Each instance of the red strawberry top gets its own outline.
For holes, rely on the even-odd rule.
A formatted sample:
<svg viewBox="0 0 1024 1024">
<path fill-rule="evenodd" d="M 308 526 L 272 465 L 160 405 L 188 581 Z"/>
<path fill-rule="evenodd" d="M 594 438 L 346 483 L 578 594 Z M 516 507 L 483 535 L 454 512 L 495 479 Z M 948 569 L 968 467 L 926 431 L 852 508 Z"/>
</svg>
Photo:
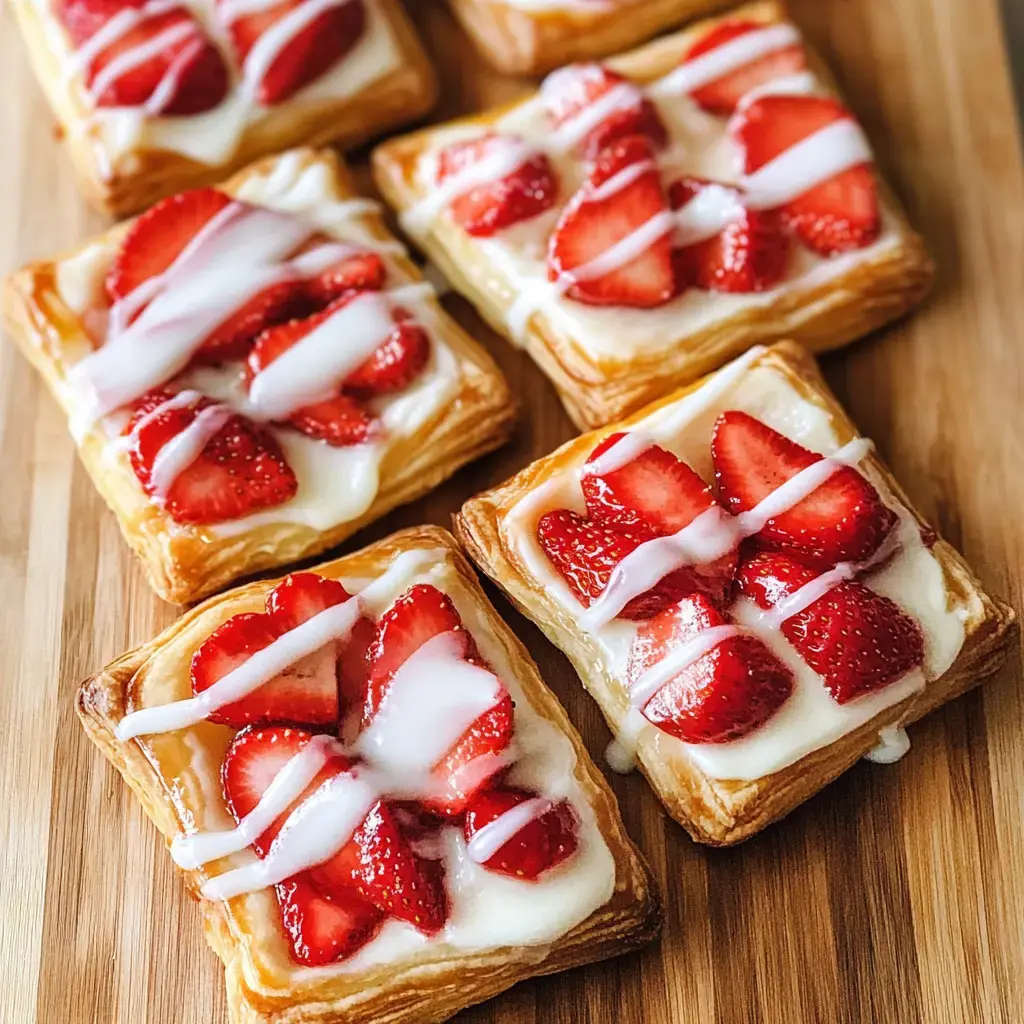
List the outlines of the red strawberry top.
<svg viewBox="0 0 1024 1024">
<path fill-rule="evenodd" d="M 745 412 L 729 410 L 718 417 L 710 449 L 718 483 L 714 493 L 684 461 L 646 435 L 613 434 L 596 448 L 578 474 L 584 512 L 563 508 L 546 511 L 535 525 L 538 543 L 585 612 L 580 619 L 585 629 L 598 628 L 612 616 L 637 622 L 626 681 L 631 703 L 661 729 L 691 743 L 719 743 L 744 737 L 764 725 L 788 700 L 795 685 L 791 671 L 769 643 L 735 619 L 737 597 L 748 598 L 780 620 L 776 628 L 841 705 L 890 685 L 924 663 L 921 627 L 896 605 L 870 590 L 871 573 L 897 550 L 899 518 L 855 465 L 824 459 Z M 593 612 L 612 601 L 603 619 Z"/>
<path fill-rule="evenodd" d="M 571 803 L 505 784 L 504 778 L 514 760 L 515 709 L 510 694 L 483 656 L 450 597 L 432 585 L 418 582 L 404 591 L 376 618 L 338 581 L 307 572 L 290 575 L 269 592 L 264 611 L 238 614 L 224 622 L 197 648 L 192 661 L 192 693 L 210 703 L 206 719 L 237 730 L 220 768 L 226 805 L 239 823 L 258 811 L 267 824 L 251 844 L 265 870 L 237 886 L 232 883 L 246 868 L 215 874 L 202 888 L 207 898 L 223 898 L 275 884 L 283 928 L 296 962 L 315 967 L 349 957 L 373 939 L 389 918 L 404 922 L 430 937 L 445 929 L 451 896 L 444 860 L 435 850 L 456 841 L 483 869 L 534 883 L 571 859 L 578 845 L 579 819 Z M 178 860 L 189 868 L 213 857 Z"/>
<path fill-rule="evenodd" d="M 429 363 L 432 340 L 417 318 L 414 294 L 409 305 L 391 301 L 389 289 L 399 287 L 380 252 L 337 241 L 293 216 L 242 202 L 209 187 L 166 198 L 133 222 L 124 235 L 105 280 L 107 337 L 76 369 L 101 401 L 100 412 L 122 409 L 129 413 L 124 442 L 142 489 L 179 524 L 206 525 L 240 518 L 285 504 L 296 495 L 300 484 L 280 442 L 286 432 L 302 433 L 316 443 L 337 447 L 384 441 L 380 402 L 412 385 Z M 201 391 L 214 386 L 219 402 Z M 282 393 L 287 409 L 278 416 Z M 245 382 L 249 396 L 236 385 Z"/>
<path fill-rule="evenodd" d="M 881 231 L 880 209 L 867 145 L 847 110 L 834 100 L 817 95 L 798 33 L 788 24 L 729 18 L 716 22 L 689 45 L 676 69 L 657 81 L 641 84 L 599 63 L 573 64 L 547 76 L 536 99 L 483 132 L 447 145 L 438 154 L 435 188 L 410 215 L 410 224 L 424 223 L 444 205 L 450 218 L 471 236 L 494 238 L 531 262 L 546 241 L 546 275 L 558 297 L 589 305 L 650 309 L 663 306 L 690 289 L 743 294 L 775 289 L 786 280 L 794 241 L 823 257 L 871 245 Z M 705 161 L 703 150 L 719 154 L 731 146 L 742 172 L 735 180 L 715 181 L 696 173 L 680 173 L 682 167 L 722 166 L 722 160 Z M 720 139 L 696 118 L 721 118 Z M 529 295 L 545 296 L 544 288 L 532 288 Z M 539 216 L 557 208 L 558 218 Z"/>
</svg>

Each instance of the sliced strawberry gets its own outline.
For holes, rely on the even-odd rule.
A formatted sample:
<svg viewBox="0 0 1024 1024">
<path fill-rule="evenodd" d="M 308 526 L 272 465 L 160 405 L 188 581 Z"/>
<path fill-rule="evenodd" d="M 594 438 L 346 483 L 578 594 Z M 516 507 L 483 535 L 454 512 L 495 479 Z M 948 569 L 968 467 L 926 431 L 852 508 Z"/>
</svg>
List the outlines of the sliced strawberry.
<svg viewBox="0 0 1024 1024">
<path fill-rule="evenodd" d="M 377 425 L 376 417 L 360 402 L 360 396 L 389 393 L 404 388 L 421 372 L 429 357 L 429 340 L 423 328 L 407 319 L 408 313 L 396 310 L 394 331 L 374 353 L 346 379 L 335 397 L 296 410 L 288 419 L 288 424 L 303 433 L 334 446 L 344 446 L 362 443 L 370 439 Z M 347 292 L 324 310 L 310 317 L 269 328 L 258 337 L 247 359 L 246 379 L 249 384 L 263 370 L 353 300 L 359 293 Z"/>
<path fill-rule="evenodd" d="M 881 230 L 877 188 L 870 164 L 865 163 L 851 168 L 810 189 L 782 208 L 782 213 L 806 246 L 824 256 L 864 247 L 876 240 Z M 752 173 L 816 132 L 839 120 L 853 118 L 847 109 L 833 99 L 811 96 L 763 96 L 739 113 L 730 126 L 730 131 L 745 153 L 745 172 Z"/>
<path fill-rule="evenodd" d="M 89 62 L 85 73 L 87 86 L 94 91 L 101 74 L 107 83 L 94 101 L 100 107 L 140 107 L 152 101 L 159 105 L 154 113 L 164 116 L 193 115 L 213 109 L 225 98 L 229 83 L 227 68 L 218 50 L 206 36 L 201 25 L 184 6 L 149 14 L 144 0 L 60 0 L 56 9 L 73 42 L 80 47 L 114 17 L 126 11 L 140 11 L 144 17 L 109 43 Z M 134 58 L 162 36 L 165 42 L 138 64 Z M 111 67 L 116 73 L 108 81 Z M 123 70 L 117 71 L 124 60 Z"/>
<path fill-rule="evenodd" d="M 532 881 L 572 856 L 578 847 L 579 823 L 572 805 L 566 801 L 560 801 L 525 824 L 484 863 L 489 870 Z M 464 834 L 467 844 L 482 829 L 513 808 L 535 797 L 533 793 L 506 787 L 486 790 L 476 795 L 465 811 Z"/>
<path fill-rule="evenodd" d="M 167 270 L 201 229 L 217 214 L 233 201 L 213 188 L 202 188 L 179 194 L 159 202 L 134 222 L 125 237 L 105 284 L 107 295 L 112 303 L 124 299 L 147 281 Z M 260 332 L 270 325 L 287 319 L 301 299 L 302 284 L 294 281 L 285 281 L 270 286 L 254 296 L 213 331 L 196 354 L 199 358 L 211 361 L 244 358 L 252 342 Z"/>
<path fill-rule="evenodd" d="M 788 260 L 789 242 L 781 216 L 777 211 L 754 211 L 741 206 L 742 190 L 697 178 L 688 177 L 676 181 L 670 186 L 669 195 L 672 210 L 679 210 L 702 192 L 711 187 L 734 196 L 736 200 L 736 216 L 719 234 L 695 244 L 673 248 L 673 260 L 679 291 L 691 285 L 705 290 L 730 293 L 760 292 L 776 285 L 784 276 Z"/>
<path fill-rule="evenodd" d="M 822 679 L 834 700 L 842 704 L 886 687 L 923 663 L 924 643 L 920 627 L 891 600 L 877 594 L 853 579 L 837 585 L 805 609 L 785 620 L 780 630 L 804 660 Z M 738 576 L 741 592 L 767 609 L 814 580 L 818 572 L 780 553 L 761 552 L 742 564 Z"/>
<path fill-rule="evenodd" d="M 353 893 L 347 893 L 341 899 L 320 895 L 302 874 L 275 886 L 285 931 L 290 939 L 294 960 L 306 966 L 320 966 L 347 958 L 375 937 L 385 918 L 384 913 L 372 904 Z"/>
<path fill-rule="evenodd" d="M 309 573 L 297 573 L 289 576 L 271 591 L 267 599 L 267 614 L 251 613 L 234 616 L 212 633 L 195 652 L 191 666 L 192 689 L 195 694 L 200 694 L 280 636 L 329 608 L 349 600 L 349 595 L 340 583 Z M 212 721 L 239 727 L 254 723 L 279 721 L 334 726 L 339 717 L 339 681 L 338 662 L 344 643 L 332 642 L 300 661 L 244 698 L 213 712 L 208 717 Z"/>
<path fill-rule="evenodd" d="M 802 46 L 798 42 L 760 57 L 691 92 L 692 99 L 711 113 L 726 116 L 733 112 L 740 100 L 753 89 L 776 79 L 798 73 L 806 69 L 806 57 Z M 686 53 L 683 63 L 688 63 L 743 35 L 764 29 L 766 25 L 748 21 L 730 19 L 721 21 L 695 43 Z"/>
<path fill-rule="evenodd" d="M 380 291 L 384 286 L 387 273 L 386 266 L 381 256 L 377 252 L 367 251 L 347 256 L 306 283 L 306 291 L 311 300 L 319 306 L 328 304 L 350 292 L 359 291 Z"/>
<path fill-rule="evenodd" d="M 646 136 L 655 147 L 664 148 L 668 142 L 667 132 L 654 104 L 622 76 L 596 63 L 569 65 L 549 75 L 542 85 L 541 94 L 547 108 L 552 126 L 557 129 L 579 116 L 582 112 L 614 89 L 618 89 L 625 100 L 586 135 L 581 147 L 587 158 L 592 159 L 614 142 L 632 135 Z"/>
<path fill-rule="evenodd" d="M 620 305 L 642 308 L 661 306 L 677 294 L 671 256 L 671 220 L 650 141 L 641 136 L 632 136 L 618 141 L 599 155 L 588 182 L 575 194 L 563 210 L 548 245 L 548 278 L 564 285 L 567 296 L 590 305 Z M 666 230 L 649 239 L 639 235 L 635 254 L 627 252 L 608 269 L 596 263 L 614 247 L 653 222 L 657 228 L 662 221 Z M 634 175 L 637 165 L 645 165 L 641 172 Z"/>
<path fill-rule="evenodd" d="M 899 520 L 895 513 L 884 504 L 874 486 L 853 467 L 839 467 L 823 484 L 785 513 L 769 519 L 756 538 L 762 547 L 791 551 L 801 559 L 827 568 L 841 561 L 862 562 L 872 557 Z M 721 502 L 734 514 L 750 510 L 802 470 L 822 460 L 823 456 L 804 448 L 743 411 L 728 411 L 718 418 L 711 442 Z"/>
<path fill-rule="evenodd" d="M 276 54 L 257 86 L 256 97 L 261 106 L 270 106 L 284 102 L 330 69 L 355 47 L 366 29 L 366 12 L 364 0 L 348 0 L 323 11 L 304 23 L 298 31 L 289 34 L 283 46 L 276 49 Z M 250 52 L 264 34 L 300 8 L 305 0 L 286 0 L 270 7 L 254 9 L 231 20 L 227 26 L 239 63 L 243 65 Z"/>
<path fill-rule="evenodd" d="M 388 915 L 407 921 L 426 932 L 437 931 L 444 923 L 447 911 L 443 880 L 436 866 L 417 857 L 404 837 L 386 803 L 375 803 L 349 840 L 335 856 L 301 874 L 321 895 L 343 903 L 354 894 Z M 250 727 L 237 734 L 227 752 L 221 773 L 228 806 L 238 821 L 251 812 L 281 769 L 314 737 L 304 730 L 281 727 L 257 729 Z M 329 779 L 352 769 L 347 757 L 333 753 L 305 791 L 252 845 L 259 856 L 264 857 L 293 809 Z"/>
<path fill-rule="evenodd" d="M 587 607 L 603 593 L 616 566 L 642 543 L 654 538 L 653 534 L 640 527 L 613 527 L 589 520 L 570 510 L 557 509 L 544 514 L 538 522 L 537 534 L 540 545 L 579 601 Z M 618 617 L 635 620 L 649 618 L 703 584 L 690 567 L 685 567 L 668 574 L 652 589 L 630 601 Z"/>
<path fill-rule="evenodd" d="M 368 725 L 380 709 L 395 673 L 410 656 L 431 638 L 444 633 L 455 632 L 464 637 L 463 658 L 486 669 L 472 637 L 463 627 L 460 616 L 447 596 L 431 585 L 419 583 L 403 594 L 379 620 L 376 635 L 368 650 L 369 676 L 363 722 Z M 434 813 L 451 816 L 462 812 L 469 797 L 503 767 L 499 756 L 510 744 L 514 727 L 514 711 L 511 697 L 506 693 L 502 699 L 475 721 L 438 762 L 432 771 L 443 787 L 441 795 L 424 801 L 424 806 Z"/>
<path fill-rule="evenodd" d="M 678 532 L 717 504 L 711 491 L 688 465 L 663 448 L 652 446 L 621 467 L 603 475 L 584 474 L 581 483 L 588 513 L 593 520 L 618 528 L 637 529 L 655 536 L 667 536 Z M 693 586 L 717 600 L 723 599 L 731 581 L 736 562 L 736 552 L 731 552 L 708 565 L 692 567 Z M 617 442 L 624 434 L 618 433 L 610 436 L 595 449 L 587 462 L 592 463 Z"/>
<path fill-rule="evenodd" d="M 642 711 L 646 718 L 666 732 L 690 743 L 720 743 L 741 738 L 766 723 L 791 696 L 794 683 L 791 673 L 758 638 L 742 634 L 726 638 L 671 679 L 648 700 Z M 704 595 L 693 594 L 640 626 L 634 640 L 627 671 L 630 685 L 680 645 L 697 636 L 701 631 L 727 624 L 725 619 Z"/>
<path fill-rule="evenodd" d="M 171 393 L 158 389 L 150 392 L 138 402 L 124 433 L 134 435 L 129 455 L 134 472 L 146 493 L 157 497 L 174 520 L 183 524 L 208 524 L 228 521 L 285 503 L 296 495 L 298 484 L 275 439 L 239 414 L 231 415 L 193 461 L 178 474 L 165 493 L 159 493 L 152 476 L 155 459 L 164 446 L 186 429 L 201 411 L 215 403 L 203 397 L 194 406 L 167 410 L 139 425 L 141 420 L 170 398 Z"/>
<path fill-rule="evenodd" d="M 557 175 L 546 155 L 536 151 L 505 177 L 475 187 L 453 200 L 450 207 L 453 219 L 469 234 L 478 237 L 488 237 L 517 223 L 533 218 L 551 208 L 558 195 Z M 512 153 L 523 146 L 523 142 L 513 136 L 489 134 L 476 139 L 454 143 L 440 153 L 437 174 L 438 185 L 487 158 L 496 158 L 503 153 Z"/>
</svg>

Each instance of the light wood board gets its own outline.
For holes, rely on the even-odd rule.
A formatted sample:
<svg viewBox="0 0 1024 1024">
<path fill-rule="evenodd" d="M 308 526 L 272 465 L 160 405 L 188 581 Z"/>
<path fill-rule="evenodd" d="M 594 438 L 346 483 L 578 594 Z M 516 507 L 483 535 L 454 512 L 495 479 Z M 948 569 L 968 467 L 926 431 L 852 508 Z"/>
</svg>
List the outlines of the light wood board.
<svg viewBox="0 0 1024 1024">
<path fill-rule="evenodd" d="M 614 780 L 629 829 L 649 857 L 665 897 L 665 937 L 645 953 L 530 984 L 459 1017 L 460 1024 L 753 1024 L 919 1024 L 1018 1024 L 1024 1020 L 1024 715 L 1019 653 L 992 682 L 912 728 L 912 751 L 895 767 L 860 765 L 782 823 L 738 849 L 708 852 L 668 821 L 639 777 Z M 120 780 L 88 743 L 72 711 L 76 682 L 170 622 L 176 613 L 151 595 L 73 452 L 61 415 L 7 340 L 0 348 L 0 718 L 6 735 L 0 748 L 0 1018 L 3 1024 L 226 1024 L 222 975 L 158 836 Z M 908 322 L 826 360 L 826 372 L 865 433 L 875 439 L 918 505 L 967 556 L 989 587 L 1020 609 L 1024 540 L 1024 174 L 995 0 L 793 0 L 793 16 L 828 57 L 939 263 L 937 290 L 925 309 Z M 78 242 L 102 224 L 82 206 L 8 11 L 0 12 L 0 271 Z M 571 436 L 571 427 L 541 374 L 454 301 L 463 320 L 491 345 L 527 406 L 517 440 L 429 497 L 363 533 L 362 541 L 426 520 L 445 524 L 460 502 Z M 522 86 L 485 71 L 438 2 L 410 1 L 448 80 L 442 115 L 512 97 Z M 562 657 L 500 601 L 597 754 L 608 734 Z"/>
</svg>

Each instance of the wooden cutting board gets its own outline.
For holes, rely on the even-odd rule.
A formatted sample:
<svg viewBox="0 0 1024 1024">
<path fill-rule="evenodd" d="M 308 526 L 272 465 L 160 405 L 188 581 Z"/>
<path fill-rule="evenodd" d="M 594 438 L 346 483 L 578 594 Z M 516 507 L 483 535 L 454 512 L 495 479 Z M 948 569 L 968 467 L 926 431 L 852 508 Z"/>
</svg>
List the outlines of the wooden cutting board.
<svg viewBox="0 0 1024 1024">
<path fill-rule="evenodd" d="M 684 1024 L 829 1024 L 1020 1024 L 1024 1019 L 1024 712 L 1019 656 L 996 679 L 913 728 L 911 752 L 895 767 L 860 765 L 784 821 L 736 850 L 698 848 L 669 820 L 640 777 L 614 779 L 628 828 L 650 860 L 665 898 L 665 936 L 646 952 L 529 984 L 458 1018 L 461 1024 Z M 72 710 L 77 681 L 174 620 L 175 611 L 152 596 L 76 458 L 60 413 L 8 340 L 0 348 L 0 718 L 6 735 L 0 746 L 0 1020 L 5 1024 L 227 1024 L 222 974 L 158 835 L 115 773 L 87 742 Z M 991 589 L 1021 607 L 1024 528 L 1024 177 L 996 0 L 793 0 L 793 16 L 831 61 L 892 179 L 938 258 L 935 296 L 915 318 L 828 359 L 825 370 L 866 435 L 873 436 L 918 505 L 965 554 Z M 81 203 L 9 13 L 0 12 L 0 271 L 65 248 L 103 226 Z M 573 435 L 551 388 L 526 359 L 487 331 L 460 300 L 452 300 L 459 317 L 494 350 L 526 407 L 514 443 L 361 535 L 361 542 L 422 521 L 446 524 L 459 503 Z M 486 70 L 437 1 L 409 0 L 447 81 L 440 117 L 512 97 L 524 86 Z M 598 714 L 561 656 L 499 599 L 597 755 L 609 739 Z"/>
</svg>

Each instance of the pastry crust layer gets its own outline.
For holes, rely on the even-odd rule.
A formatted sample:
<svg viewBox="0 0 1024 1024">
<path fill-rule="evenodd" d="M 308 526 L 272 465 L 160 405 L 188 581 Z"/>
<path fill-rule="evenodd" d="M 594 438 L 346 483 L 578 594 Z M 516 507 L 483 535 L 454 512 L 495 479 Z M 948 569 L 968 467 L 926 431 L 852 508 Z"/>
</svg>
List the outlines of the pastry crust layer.
<svg viewBox="0 0 1024 1024">
<path fill-rule="evenodd" d="M 164 600 L 181 604 L 192 602 L 246 575 L 293 562 L 334 546 L 395 507 L 427 493 L 463 465 L 506 441 L 515 417 L 515 405 L 502 374 L 488 354 L 434 301 L 439 340 L 455 355 L 462 381 L 454 398 L 407 437 L 396 438 L 380 463 L 380 486 L 370 507 L 355 519 L 321 532 L 305 524 L 284 522 L 263 524 L 235 535 L 217 534 L 206 528 L 181 526 L 143 493 L 124 455 L 112 461 L 105 453 L 106 439 L 98 430 L 89 430 L 78 443 L 80 456 L 95 485 L 117 517 L 126 540 L 139 556 L 154 589 Z M 4 289 L 4 314 L 11 333 L 30 362 L 37 368 L 70 420 L 76 414 L 74 392 L 65 384 L 71 364 L 92 348 L 79 317 L 65 303 L 56 290 L 56 260 L 33 263 L 9 278 Z M 334 153 L 307 150 L 291 154 L 300 169 L 322 163 L 331 172 L 337 200 L 357 196 L 352 178 Z M 267 175 L 279 158 L 266 158 L 230 179 L 222 188 L 229 193 L 237 192 L 250 177 Z M 377 212 L 360 215 L 372 237 L 383 243 L 394 241 Z M 423 279 L 406 255 L 394 255 L 391 260 L 411 282 Z M 103 238 L 118 238 L 128 226 L 121 225 Z"/>
<path fill-rule="evenodd" d="M 603 5 L 568 1 L 560 6 L 554 2 L 550 7 L 517 7 L 514 0 L 449 0 L 453 11 L 479 49 L 496 68 L 511 74 L 541 74 L 569 62 L 600 58 L 638 44 L 686 20 L 725 6 L 729 0 L 621 0 Z"/>
<path fill-rule="evenodd" d="M 697 841 L 713 845 L 730 845 L 747 838 L 790 811 L 847 769 L 876 745 L 881 729 L 911 723 L 972 687 L 1001 666 L 1013 636 L 1015 615 L 1010 607 L 989 595 L 958 552 L 940 538 L 931 550 L 942 570 L 950 606 L 964 609 L 965 640 L 955 660 L 945 673 L 905 700 L 891 706 L 860 727 L 777 772 L 751 781 L 711 779 L 686 755 L 663 758 L 649 739 L 641 738 L 638 750 L 639 766 L 670 813 Z M 624 682 L 609 671 L 592 637 L 580 630 L 566 610 L 530 572 L 506 538 L 502 523 L 514 505 L 556 474 L 581 463 L 601 440 L 700 387 L 698 381 L 620 423 L 582 436 L 532 464 L 504 484 L 469 500 L 455 518 L 456 534 L 476 562 L 570 659 L 613 730 L 618 731 L 628 710 Z M 785 342 L 773 346 L 754 365 L 764 362 L 782 374 L 804 399 L 825 412 L 841 445 L 857 436 L 856 428 L 827 387 L 812 358 L 797 344 Z M 863 463 L 923 525 L 897 481 L 874 454 Z"/>
<path fill-rule="evenodd" d="M 494 329 L 516 344 L 521 344 L 556 387 L 571 418 L 582 429 L 590 429 L 621 418 L 675 388 L 693 381 L 757 344 L 793 337 L 814 353 L 840 347 L 905 314 L 922 299 L 930 285 L 934 268 L 920 238 L 912 231 L 897 201 L 879 180 L 881 206 L 894 237 L 891 243 L 854 261 L 843 271 L 820 281 L 793 279 L 769 303 L 757 302 L 681 335 L 668 346 L 618 353 L 596 353 L 540 310 L 532 314 L 520 340 L 512 339 L 507 318 L 519 294 L 516 286 L 470 236 L 446 216 L 438 216 L 415 240 Z M 497 123 L 515 104 L 386 142 L 373 151 L 374 180 L 389 203 L 402 213 L 424 198 L 425 190 L 415 173 L 421 158 L 436 144 L 441 133 L 455 127 L 485 127 Z M 674 68 L 687 44 L 723 18 L 709 19 L 606 63 L 632 81 L 648 83 Z M 781 7 L 770 0 L 745 6 L 729 15 L 768 24 L 783 20 Z M 808 63 L 818 78 L 831 88 L 829 71 L 811 51 Z"/>
<path fill-rule="evenodd" d="M 135 213 L 164 197 L 189 188 L 215 183 L 263 156 L 303 145 L 318 147 L 334 141 L 348 148 L 398 126 L 416 121 L 433 107 L 438 94 L 437 78 L 412 24 L 398 0 L 375 0 L 401 57 L 394 70 L 352 95 L 339 98 L 293 99 L 267 110 L 259 121 L 247 127 L 230 159 L 212 166 L 173 151 L 153 149 L 129 151 L 105 167 L 90 125 L 91 108 L 82 90 L 66 86 L 66 69 L 48 41 L 38 0 L 11 0 L 35 73 L 60 124 L 81 191 L 95 208 L 118 218 Z"/>
<path fill-rule="evenodd" d="M 532 708 L 569 738 L 576 756 L 575 776 L 591 807 L 616 865 L 615 891 L 607 903 L 576 927 L 546 947 L 507 947 L 474 954 L 445 947 L 355 972 L 295 969 L 276 923 L 274 898 L 265 891 L 223 903 L 199 899 L 208 941 L 225 965 L 231 1019 L 238 1024 L 339 1024 L 358 1020 L 363 1024 L 434 1024 L 523 980 L 616 955 L 648 942 L 658 931 L 658 907 L 647 867 L 624 830 L 613 795 L 556 698 L 544 684 L 527 651 L 489 605 L 472 569 L 449 533 L 433 526 L 405 530 L 352 555 L 315 567 L 314 571 L 328 578 L 371 578 L 383 572 L 401 552 L 419 549 L 444 550 L 444 568 L 439 585 L 456 601 L 471 602 L 486 621 L 488 641 L 500 646 Z M 196 793 L 160 768 L 191 756 L 195 740 L 220 755 L 234 731 L 208 723 L 192 728 L 193 747 L 178 733 L 120 742 L 113 731 L 150 673 L 161 671 L 156 659 L 174 649 L 174 691 L 179 698 L 191 695 L 188 670 L 192 651 L 219 624 L 239 612 L 259 610 L 276 580 L 255 582 L 198 605 L 154 640 L 122 656 L 80 686 L 77 712 L 88 734 L 136 793 L 148 815 L 169 842 L 184 829 L 190 809 L 181 800 L 198 800 Z M 184 881 L 197 900 L 202 873 L 185 871 Z"/>
</svg>

